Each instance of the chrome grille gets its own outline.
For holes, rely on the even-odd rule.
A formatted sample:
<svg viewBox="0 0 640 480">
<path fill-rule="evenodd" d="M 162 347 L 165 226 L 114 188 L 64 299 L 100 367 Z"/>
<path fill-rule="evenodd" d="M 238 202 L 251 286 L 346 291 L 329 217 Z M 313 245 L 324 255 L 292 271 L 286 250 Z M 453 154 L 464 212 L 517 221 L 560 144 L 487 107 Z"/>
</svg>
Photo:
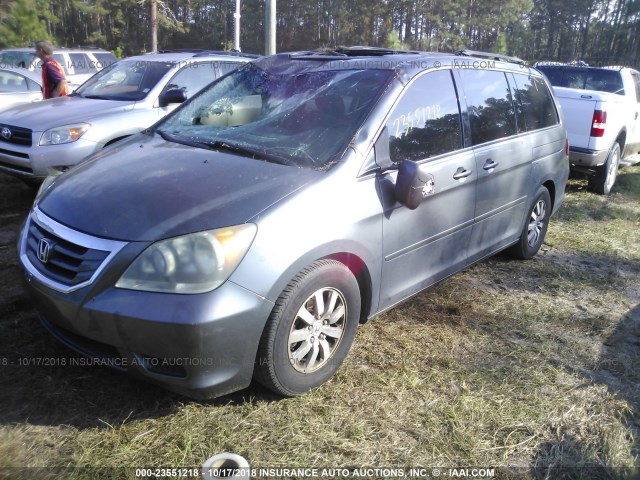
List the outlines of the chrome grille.
<svg viewBox="0 0 640 480">
<path fill-rule="evenodd" d="M 94 274 L 110 253 L 109 251 L 97 250 L 78 245 L 64 239 L 46 230 L 30 219 L 27 235 L 26 254 L 32 266 L 43 275 L 55 281 L 68 286 L 75 286 L 91 279 Z"/>
</svg>

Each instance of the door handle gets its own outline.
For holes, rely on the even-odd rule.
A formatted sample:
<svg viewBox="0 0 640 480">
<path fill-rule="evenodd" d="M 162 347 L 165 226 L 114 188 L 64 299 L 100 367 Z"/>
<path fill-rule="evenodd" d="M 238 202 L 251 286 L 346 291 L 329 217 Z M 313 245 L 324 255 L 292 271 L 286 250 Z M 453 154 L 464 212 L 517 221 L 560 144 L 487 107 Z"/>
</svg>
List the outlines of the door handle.
<svg viewBox="0 0 640 480">
<path fill-rule="evenodd" d="M 456 172 L 453 176 L 453 179 L 457 180 L 468 177 L 472 174 L 472 170 L 467 170 L 463 167 L 459 167 Z"/>
<path fill-rule="evenodd" d="M 498 166 L 498 163 L 490 159 L 487 159 L 483 167 L 484 170 L 489 170 L 493 169 Z"/>
</svg>

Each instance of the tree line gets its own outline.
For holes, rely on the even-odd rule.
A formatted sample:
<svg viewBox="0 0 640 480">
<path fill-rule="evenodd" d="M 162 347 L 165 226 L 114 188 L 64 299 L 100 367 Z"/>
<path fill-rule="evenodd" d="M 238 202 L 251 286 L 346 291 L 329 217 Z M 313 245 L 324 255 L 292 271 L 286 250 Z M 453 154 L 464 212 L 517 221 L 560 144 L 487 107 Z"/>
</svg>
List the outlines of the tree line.
<svg viewBox="0 0 640 480">
<path fill-rule="evenodd" d="M 540 60 L 563 61 L 583 60 L 594 65 L 619 65 L 640 66 L 640 0 L 280 0 L 277 4 L 277 51 L 287 51 L 346 45 L 364 45 L 435 51 L 452 51 L 465 48 L 513 55 L 531 62 Z M 32 45 L 37 38 L 48 38 L 62 46 L 99 46 L 124 56 L 150 51 L 152 7 L 157 10 L 158 49 L 197 48 L 227 50 L 232 49 L 235 0 L 0 0 L 0 48 Z M 240 48 L 245 52 L 264 53 L 264 0 L 242 0 Z"/>
</svg>

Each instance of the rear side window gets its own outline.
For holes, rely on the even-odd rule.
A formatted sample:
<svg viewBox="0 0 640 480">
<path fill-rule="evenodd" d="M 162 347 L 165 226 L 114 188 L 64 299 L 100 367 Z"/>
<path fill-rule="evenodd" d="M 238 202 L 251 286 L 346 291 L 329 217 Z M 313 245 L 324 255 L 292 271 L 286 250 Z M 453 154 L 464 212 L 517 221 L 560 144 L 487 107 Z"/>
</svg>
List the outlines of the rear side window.
<svg viewBox="0 0 640 480">
<path fill-rule="evenodd" d="M 417 161 L 456 150 L 461 148 L 462 142 L 460 112 L 456 93 L 450 71 L 442 70 L 424 75 L 411 84 L 394 109 L 386 125 L 389 133 L 390 141 L 390 155 L 393 162 L 399 163 L 405 160 Z"/>
<path fill-rule="evenodd" d="M 514 109 L 510 90 L 505 74 L 499 71 L 479 70 L 459 70 L 463 82 L 470 122 L 472 145 L 476 145 L 516 134 L 516 123 Z"/>
<path fill-rule="evenodd" d="M 99 70 L 107 67 L 116 62 L 117 60 L 113 54 L 105 52 L 94 52 L 92 53 L 96 60 L 96 66 Z"/>
<path fill-rule="evenodd" d="M 80 53 L 70 53 L 69 55 L 71 66 L 73 67 L 75 74 L 80 74 L 93 73 L 97 72 L 97 68 L 95 64 L 87 55 Z"/>
<path fill-rule="evenodd" d="M 64 56 L 61 54 L 54 53 L 52 56 L 63 68 L 65 75 L 69 75 L 69 62 L 66 61 Z M 43 67 L 42 66 L 42 63 L 39 59 L 39 68 Z"/>
<path fill-rule="evenodd" d="M 21 75 L 12 72 L 6 71 L 0 71 L 0 92 L 23 92 L 28 91 L 28 85 L 25 78 Z"/>
<path fill-rule="evenodd" d="M 558 124 L 559 120 L 554 102 L 545 82 L 541 78 L 519 74 L 515 74 L 515 90 L 514 88 L 516 110 L 518 123 L 518 132 L 525 132 L 547 127 Z"/>
<path fill-rule="evenodd" d="M 29 90 L 34 91 L 41 91 L 41 89 L 40 85 L 36 82 L 28 78 L 26 78 L 27 83 Z"/>
</svg>

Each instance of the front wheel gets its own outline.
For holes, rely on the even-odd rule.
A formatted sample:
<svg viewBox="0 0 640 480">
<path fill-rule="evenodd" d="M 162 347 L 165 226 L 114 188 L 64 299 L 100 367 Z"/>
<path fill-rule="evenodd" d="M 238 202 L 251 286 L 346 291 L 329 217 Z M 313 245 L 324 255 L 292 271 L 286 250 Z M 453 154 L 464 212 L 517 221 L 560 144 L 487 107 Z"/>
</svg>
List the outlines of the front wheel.
<svg viewBox="0 0 640 480">
<path fill-rule="evenodd" d="M 334 375 L 346 356 L 353 341 L 359 320 L 361 304 L 358 283 L 349 269 L 341 263 L 333 260 L 320 260 L 305 269 L 292 280 L 277 301 L 260 340 L 253 377 L 266 387 L 283 396 L 295 396 L 306 392 L 324 383 Z"/>
<path fill-rule="evenodd" d="M 596 193 L 604 195 L 609 195 L 616 180 L 619 166 L 621 153 L 620 146 L 617 142 L 613 144 L 605 163 L 596 173 L 596 174 L 590 177 L 588 185 L 590 190 Z"/>
<path fill-rule="evenodd" d="M 545 187 L 541 186 L 537 191 L 534 200 L 529 209 L 527 217 L 519 241 L 508 250 L 508 253 L 517 258 L 522 259 L 531 259 L 539 250 L 544 240 L 547 231 L 551 210 L 551 201 L 549 192 Z"/>
</svg>

